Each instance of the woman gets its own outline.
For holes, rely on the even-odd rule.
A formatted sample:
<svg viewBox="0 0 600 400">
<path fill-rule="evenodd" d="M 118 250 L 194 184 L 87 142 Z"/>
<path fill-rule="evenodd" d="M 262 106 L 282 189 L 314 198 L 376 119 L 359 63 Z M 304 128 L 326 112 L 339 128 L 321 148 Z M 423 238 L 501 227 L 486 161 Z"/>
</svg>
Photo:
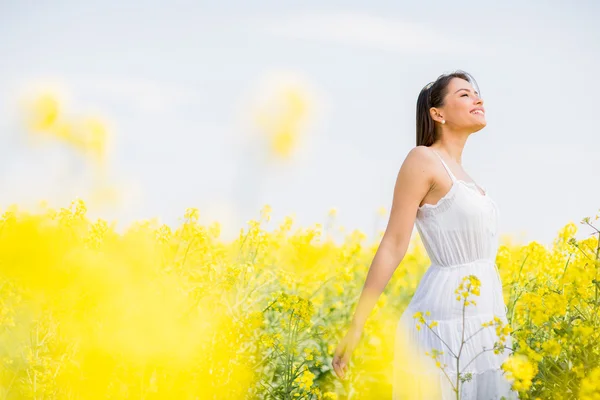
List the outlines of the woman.
<svg viewBox="0 0 600 400">
<path fill-rule="evenodd" d="M 417 146 L 409 152 L 398 173 L 388 225 L 372 263 L 348 332 L 336 349 L 332 364 L 337 376 L 344 380 L 351 355 L 361 336 L 366 319 L 406 252 L 415 222 L 431 263 L 397 325 L 394 365 L 393 399 L 456 399 L 458 394 L 460 399 L 518 399 L 517 394 L 503 374 L 501 364 L 508 356 L 512 342 L 507 330 L 495 330 L 507 322 L 501 282 L 495 262 L 498 244 L 498 208 L 485 189 L 473 181 L 462 168 L 461 158 L 468 137 L 486 126 L 483 100 L 473 86 L 474 80 L 467 72 L 459 71 L 443 75 L 422 89 L 417 101 Z M 494 320 L 492 327 L 485 325 Z"/>
</svg>

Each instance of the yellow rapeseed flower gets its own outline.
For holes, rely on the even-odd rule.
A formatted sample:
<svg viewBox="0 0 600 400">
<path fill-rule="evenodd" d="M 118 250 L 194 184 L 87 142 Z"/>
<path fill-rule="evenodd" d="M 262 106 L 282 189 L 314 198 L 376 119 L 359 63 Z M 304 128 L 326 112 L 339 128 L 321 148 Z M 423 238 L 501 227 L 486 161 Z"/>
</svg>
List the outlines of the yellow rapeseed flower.
<svg viewBox="0 0 600 400">
<path fill-rule="evenodd" d="M 579 393 L 579 400 L 595 400 L 600 399 L 600 367 L 597 367 L 590 371 L 590 372 L 581 382 Z"/>
<path fill-rule="evenodd" d="M 521 354 L 513 354 L 502 364 L 502 368 L 506 373 L 506 377 L 512 382 L 514 390 L 525 391 L 529 389 L 532 383 L 532 380 L 536 372 L 536 367 L 529 361 L 527 357 Z"/>
</svg>

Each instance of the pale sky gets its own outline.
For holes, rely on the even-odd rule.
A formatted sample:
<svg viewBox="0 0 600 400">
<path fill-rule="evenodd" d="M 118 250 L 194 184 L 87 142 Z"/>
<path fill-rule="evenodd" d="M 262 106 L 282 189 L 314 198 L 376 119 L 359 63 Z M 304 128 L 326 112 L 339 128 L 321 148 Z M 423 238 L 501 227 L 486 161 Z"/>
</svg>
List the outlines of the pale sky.
<svg viewBox="0 0 600 400">
<path fill-rule="evenodd" d="M 378 207 L 390 208 L 396 175 L 407 153 L 415 146 L 415 108 L 419 89 L 442 74 L 459 68 L 474 75 L 485 103 L 487 126 L 469 138 L 463 154 L 463 168 L 499 204 L 501 233 L 548 244 L 569 220 L 580 226 L 579 239 L 592 232 L 578 223 L 584 216 L 594 216 L 600 207 L 600 135 L 598 105 L 600 58 L 600 3 L 593 1 L 562 2 L 370 1 L 305 1 L 295 7 L 275 1 L 164 2 L 76 1 L 33 2 L 0 0 L 0 128 L 2 132 L 0 206 L 46 199 L 63 207 L 78 194 L 85 199 L 90 172 L 80 158 L 64 146 L 32 147 L 26 144 L 17 102 L 27 91 L 49 84 L 61 86 L 68 96 L 67 109 L 75 114 L 95 113 L 108 119 L 115 139 L 110 158 L 110 180 L 122 187 L 125 200 L 121 207 L 89 212 L 126 225 L 135 220 L 156 217 L 174 226 L 187 207 L 199 207 L 202 221 L 223 221 L 225 237 L 235 236 L 249 219 L 258 217 L 262 205 L 271 204 L 275 223 L 294 213 L 299 227 L 325 222 L 329 208 L 338 208 L 338 224 L 372 235 Z M 263 165 L 253 147 L 244 147 L 254 128 L 250 111 L 274 75 L 299 81 L 312 95 L 311 120 L 303 132 L 302 146 L 288 163 Z M 384 230 L 386 219 L 376 227 Z"/>
</svg>

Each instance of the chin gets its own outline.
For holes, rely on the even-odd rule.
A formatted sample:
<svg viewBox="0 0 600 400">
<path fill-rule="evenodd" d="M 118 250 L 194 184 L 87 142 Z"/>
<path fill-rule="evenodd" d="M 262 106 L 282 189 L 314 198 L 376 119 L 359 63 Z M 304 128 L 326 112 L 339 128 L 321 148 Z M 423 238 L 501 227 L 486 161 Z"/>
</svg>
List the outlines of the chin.
<svg viewBox="0 0 600 400">
<path fill-rule="evenodd" d="M 486 123 L 479 123 L 481 124 L 474 125 L 472 128 L 472 132 L 476 132 L 482 129 L 486 126 Z"/>
</svg>

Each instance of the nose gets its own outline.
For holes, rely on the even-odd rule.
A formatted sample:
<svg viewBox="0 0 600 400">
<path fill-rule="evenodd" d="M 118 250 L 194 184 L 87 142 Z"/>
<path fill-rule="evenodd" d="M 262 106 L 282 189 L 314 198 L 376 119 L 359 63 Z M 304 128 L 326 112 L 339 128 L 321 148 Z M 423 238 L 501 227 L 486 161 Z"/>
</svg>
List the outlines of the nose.
<svg viewBox="0 0 600 400">
<path fill-rule="evenodd" d="M 483 100 L 480 96 L 477 96 L 475 102 L 475 104 L 482 105 L 483 105 L 484 101 Z"/>
</svg>

